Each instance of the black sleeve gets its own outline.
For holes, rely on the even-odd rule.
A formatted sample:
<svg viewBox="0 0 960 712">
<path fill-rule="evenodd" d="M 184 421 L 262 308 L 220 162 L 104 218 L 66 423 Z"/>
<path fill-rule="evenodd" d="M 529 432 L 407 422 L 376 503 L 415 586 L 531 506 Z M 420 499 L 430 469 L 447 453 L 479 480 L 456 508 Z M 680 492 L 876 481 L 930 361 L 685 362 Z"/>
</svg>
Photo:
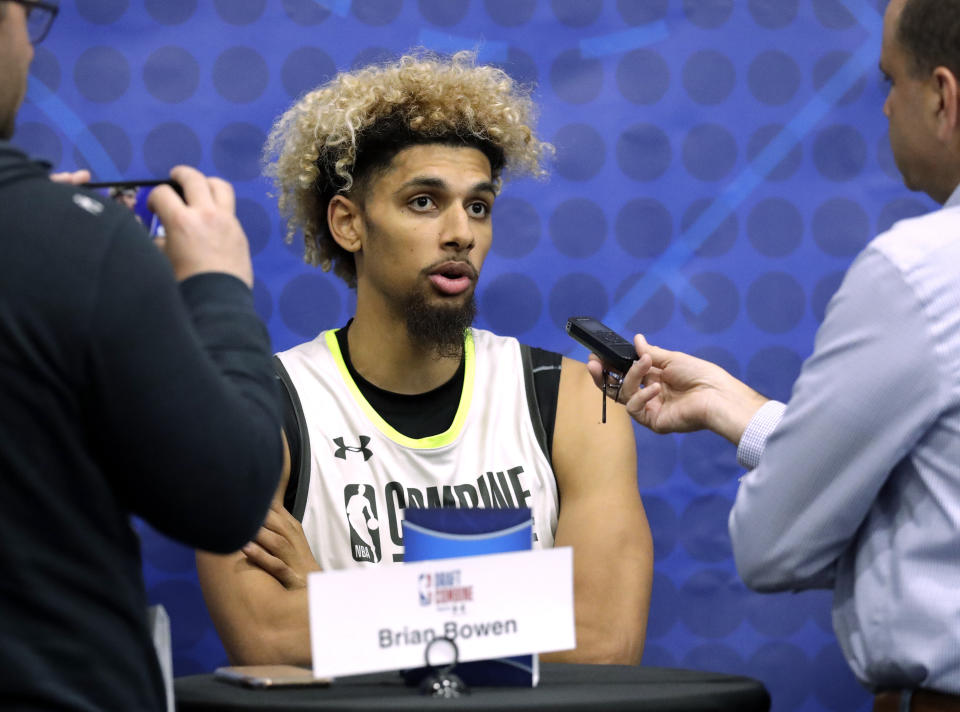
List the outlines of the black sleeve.
<svg viewBox="0 0 960 712">
<path fill-rule="evenodd" d="M 273 362 L 281 392 L 281 398 L 283 405 L 283 427 L 286 437 L 290 460 L 290 470 L 283 501 L 284 506 L 298 521 L 302 521 L 309 487 L 310 455 L 310 445 L 309 436 L 301 404 L 295 387 L 280 358 L 274 355 Z"/>
<path fill-rule="evenodd" d="M 524 368 L 524 374 L 531 419 L 542 448 L 548 460 L 552 463 L 552 447 L 557 408 L 562 360 L 562 355 L 534 347 L 521 345 L 521 351 Z"/>
<path fill-rule="evenodd" d="M 91 436 L 98 442 L 110 478 L 124 505 L 164 533 L 197 548 L 227 553 L 240 547 L 257 532 L 278 481 L 282 461 L 279 395 L 272 371 L 269 337 L 253 308 L 252 293 L 238 278 L 222 273 L 200 274 L 177 284 L 168 263 L 138 229 L 119 229 L 103 258 L 92 315 L 88 363 Z"/>
</svg>

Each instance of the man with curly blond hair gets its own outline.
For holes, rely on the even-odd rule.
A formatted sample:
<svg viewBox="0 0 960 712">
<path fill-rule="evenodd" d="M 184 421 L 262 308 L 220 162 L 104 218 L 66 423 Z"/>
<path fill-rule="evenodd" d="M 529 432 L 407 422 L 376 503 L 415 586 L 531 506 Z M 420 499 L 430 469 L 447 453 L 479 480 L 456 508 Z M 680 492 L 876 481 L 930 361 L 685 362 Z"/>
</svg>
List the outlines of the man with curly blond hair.
<svg viewBox="0 0 960 712">
<path fill-rule="evenodd" d="M 624 410 L 616 409 L 604 425 L 581 405 L 595 394 L 585 365 L 470 326 L 475 313 L 474 290 L 492 239 L 491 211 L 505 175 L 544 175 L 542 164 L 552 148 L 534 135 L 534 104 L 502 70 L 477 65 L 469 52 L 443 58 L 425 53 L 343 74 L 303 97 L 276 122 L 265 151 L 291 235 L 302 232 L 307 262 L 332 270 L 357 291 L 356 313 L 347 325 L 278 355 L 278 370 L 291 398 L 291 414 L 285 427 L 289 459 L 270 513 L 257 538 L 231 557 L 197 554 L 200 578 L 211 613 L 231 660 L 238 664 L 311 662 L 305 581 L 309 572 L 403 561 L 402 510 L 406 507 L 529 507 L 533 512 L 535 547 L 574 546 L 577 649 L 545 657 L 578 662 L 637 663 L 642 653 L 652 577 L 652 545 L 636 481 L 636 454 L 632 429 Z"/>
</svg>

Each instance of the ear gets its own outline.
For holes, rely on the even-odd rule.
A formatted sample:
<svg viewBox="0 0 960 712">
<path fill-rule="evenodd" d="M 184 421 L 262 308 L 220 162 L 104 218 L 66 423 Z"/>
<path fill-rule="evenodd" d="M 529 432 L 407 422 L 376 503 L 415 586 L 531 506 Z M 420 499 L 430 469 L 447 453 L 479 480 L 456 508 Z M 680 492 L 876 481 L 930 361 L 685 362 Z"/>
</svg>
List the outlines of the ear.
<svg viewBox="0 0 960 712">
<path fill-rule="evenodd" d="M 933 70 L 931 78 L 933 90 L 938 97 L 938 102 L 936 119 L 937 137 L 944 142 L 953 142 L 960 118 L 960 107 L 958 103 L 960 99 L 960 89 L 957 78 L 949 69 L 943 66 L 939 66 Z"/>
<path fill-rule="evenodd" d="M 363 222 L 359 206 L 352 200 L 341 194 L 337 194 L 329 201 L 327 209 L 327 220 L 331 235 L 338 245 L 347 251 L 353 253 L 358 252 L 362 247 Z"/>
</svg>

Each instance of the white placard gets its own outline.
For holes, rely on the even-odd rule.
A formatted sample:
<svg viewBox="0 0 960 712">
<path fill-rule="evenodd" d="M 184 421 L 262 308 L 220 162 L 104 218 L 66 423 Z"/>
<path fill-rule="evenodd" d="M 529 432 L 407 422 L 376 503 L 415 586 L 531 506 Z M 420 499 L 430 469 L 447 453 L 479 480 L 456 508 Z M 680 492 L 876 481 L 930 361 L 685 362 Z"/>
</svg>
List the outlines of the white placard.
<svg viewBox="0 0 960 712">
<path fill-rule="evenodd" d="M 461 662 L 575 648 L 572 548 L 558 548 L 426 561 L 371 568 L 311 573 L 308 578 L 309 613 L 313 670 L 316 677 L 329 677 L 423 666 L 425 646 L 434 637 L 448 636 L 455 639 Z M 437 646 L 430 651 L 439 657 L 446 654 L 447 646 Z"/>
</svg>

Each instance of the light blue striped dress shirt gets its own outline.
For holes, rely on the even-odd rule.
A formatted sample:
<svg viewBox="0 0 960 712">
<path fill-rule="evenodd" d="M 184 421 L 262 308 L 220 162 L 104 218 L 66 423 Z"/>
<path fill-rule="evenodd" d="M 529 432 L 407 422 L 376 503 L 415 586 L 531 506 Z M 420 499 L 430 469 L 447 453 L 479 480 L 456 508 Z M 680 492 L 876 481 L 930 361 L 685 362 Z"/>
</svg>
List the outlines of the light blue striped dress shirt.
<svg viewBox="0 0 960 712">
<path fill-rule="evenodd" d="M 960 694 L 960 187 L 940 211 L 900 222 L 873 240 L 855 260 L 828 308 L 811 357 L 805 362 L 787 405 L 772 401 L 758 411 L 741 440 L 737 457 L 750 471 L 742 479 L 729 522 L 736 564 L 743 579 L 752 588 L 768 591 L 813 588 L 834 588 L 833 625 L 844 652 L 857 677 L 871 688 L 926 688 Z"/>
</svg>

